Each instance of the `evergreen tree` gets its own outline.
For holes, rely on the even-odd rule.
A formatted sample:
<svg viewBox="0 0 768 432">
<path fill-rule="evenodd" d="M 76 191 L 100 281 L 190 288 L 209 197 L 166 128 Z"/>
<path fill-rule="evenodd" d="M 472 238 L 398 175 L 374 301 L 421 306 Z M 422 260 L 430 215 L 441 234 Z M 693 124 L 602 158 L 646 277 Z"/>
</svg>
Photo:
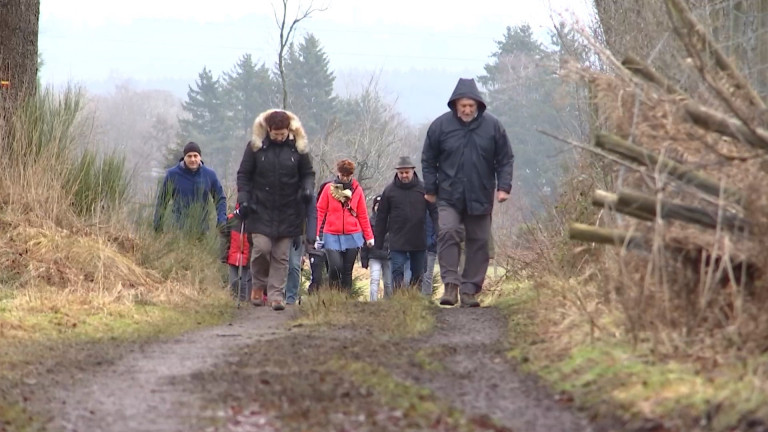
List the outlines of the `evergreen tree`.
<svg viewBox="0 0 768 432">
<path fill-rule="evenodd" d="M 298 47 L 290 46 L 286 55 L 285 66 L 288 95 L 288 109 L 299 115 L 310 139 L 314 140 L 324 136 L 336 111 L 336 99 L 333 95 L 333 88 L 335 77 L 330 69 L 329 60 L 322 48 L 318 39 L 313 34 L 307 34 Z"/>
<path fill-rule="evenodd" d="M 195 83 L 195 89 L 190 85 L 187 94 L 187 100 L 182 104 L 184 115 L 179 120 L 181 129 L 177 149 L 181 149 L 186 142 L 194 141 L 201 145 L 204 153 L 203 158 L 206 164 L 219 171 L 226 169 L 230 163 L 234 133 L 234 128 L 228 117 L 223 101 L 223 93 L 219 79 L 213 77 L 211 71 L 204 67 Z M 180 157 L 181 153 L 177 150 L 176 157 Z M 171 165 L 176 161 L 170 160 Z"/>
<path fill-rule="evenodd" d="M 568 111 L 563 106 L 559 93 L 562 84 L 557 75 L 558 55 L 557 51 L 549 51 L 535 39 L 529 25 L 507 27 L 503 40 L 497 41 L 498 50 L 492 56 L 494 61 L 484 66 L 486 74 L 477 78 L 488 92 L 487 99 L 490 109 L 505 125 L 516 155 L 515 169 L 516 187 L 521 189 L 520 195 L 530 197 L 555 195 L 562 170 L 562 152 L 554 146 L 551 139 L 539 133 L 537 129 L 559 134 L 565 129 L 565 124 L 570 121 Z M 534 208 L 541 209 L 540 203 L 535 201 L 530 203 Z"/>
<path fill-rule="evenodd" d="M 277 84 L 272 78 L 268 69 L 264 64 L 256 65 L 253 60 L 251 54 L 244 54 L 231 71 L 224 74 L 223 97 L 224 108 L 234 128 L 234 140 L 243 144 L 249 140 L 254 119 L 260 113 L 273 106 L 277 103 Z"/>
<path fill-rule="evenodd" d="M 527 23 L 519 26 L 513 27 L 507 26 L 503 40 L 496 42 L 498 49 L 492 56 L 496 61 L 484 66 L 487 75 L 478 77 L 480 83 L 489 90 L 498 87 L 504 79 L 505 71 L 504 67 L 505 63 L 505 59 L 511 56 L 525 56 L 527 61 L 536 62 L 550 54 L 544 49 L 542 44 L 534 39 L 531 28 Z"/>
</svg>

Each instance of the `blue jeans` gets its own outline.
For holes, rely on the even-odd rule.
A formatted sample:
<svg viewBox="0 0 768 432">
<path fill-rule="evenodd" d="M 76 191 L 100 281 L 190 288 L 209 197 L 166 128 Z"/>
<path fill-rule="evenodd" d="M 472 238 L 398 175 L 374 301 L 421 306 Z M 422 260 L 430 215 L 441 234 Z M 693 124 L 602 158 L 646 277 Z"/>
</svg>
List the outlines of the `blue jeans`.
<svg viewBox="0 0 768 432">
<path fill-rule="evenodd" d="M 395 291 L 405 286 L 405 264 L 410 259 L 410 268 L 411 276 L 408 285 L 417 288 L 419 291 L 421 288 L 422 280 L 426 265 L 426 250 L 414 251 L 397 251 L 391 250 L 390 254 L 392 266 L 393 284 Z"/>
<path fill-rule="evenodd" d="M 422 294 L 426 296 L 431 298 L 433 294 L 433 287 L 434 269 L 437 258 L 437 252 L 428 251 L 427 254 L 426 266 L 423 280 L 422 284 L 421 289 Z"/>
<path fill-rule="evenodd" d="M 390 260 L 369 259 L 370 279 L 370 301 L 374 301 L 378 300 L 378 290 L 380 281 L 383 281 L 384 289 L 384 297 L 392 297 L 392 278 Z"/>
<path fill-rule="evenodd" d="M 304 250 L 304 244 L 302 242 L 298 249 L 294 249 L 292 245 L 290 248 L 289 255 L 289 266 L 287 280 L 285 290 L 285 296 L 286 304 L 295 304 L 297 300 L 300 287 L 301 260 Z"/>
</svg>

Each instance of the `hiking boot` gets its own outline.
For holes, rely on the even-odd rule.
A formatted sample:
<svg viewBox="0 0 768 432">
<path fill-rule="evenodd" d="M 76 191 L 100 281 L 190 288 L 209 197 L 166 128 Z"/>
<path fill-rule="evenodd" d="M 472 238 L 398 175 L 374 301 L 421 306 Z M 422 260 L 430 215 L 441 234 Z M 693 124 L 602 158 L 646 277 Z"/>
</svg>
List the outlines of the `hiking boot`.
<svg viewBox="0 0 768 432">
<path fill-rule="evenodd" d="M 271 306 L 274 311 L 281 311 L 285 310 L 285 303 L 281 300 L 276 300 L 271 302 Z"/>
<path fill-rule="evenodd" d="M 444 287 L 444 293 L 439 302 L 440 305 L 453 306 L 457 304 L 459 300 L 458 295 L 459 286 L 456 284 L 446 283 Z"/>
<path fill-rule="evenodd" d="M 463 291 L 460 295 L 461 301 L 461 307 L 478 307 L 481 305 L 475 297 L 475 294 L 463 293 Z"/>
<path fill-rule="evenodd" d="M 262 289 L 253 288 L 251 292 L 251 303 L 255 306 L 260 307 L 258 306 L 262 306 L 265 304 L 264 295 L 264 290 Z"/>
</svg>

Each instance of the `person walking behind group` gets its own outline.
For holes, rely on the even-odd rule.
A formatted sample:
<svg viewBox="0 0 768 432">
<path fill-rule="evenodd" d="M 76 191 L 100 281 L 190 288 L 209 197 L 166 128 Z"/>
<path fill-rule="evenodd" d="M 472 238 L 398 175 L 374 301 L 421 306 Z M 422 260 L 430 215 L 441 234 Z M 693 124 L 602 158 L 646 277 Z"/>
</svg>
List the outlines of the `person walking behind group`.
<svg viewBox="0 0 768 432">
<path fill-rule="evenodd" d="M 458 82 L 448 102 L 449 111 L 438 117 L 429 126 L 422 153 L 422 166 L 427 200 L 437 203 L 439 215 L 438 234 L 438 259 L 445 290 L 439 304 L 452 306 L 458 303 L 460 290 L 462 306 L 475 307 L 479 306 L 476 296 L 482 289 L 489 262 L 489 241 L 491 234 L 491 215 L 494 204 L 494 196 L 499 203 L 507 201 L 511 192 L 514 156 L 507 134 L 500 121 L 486 111 L 486 105 L 473 79 L 462 79 Z M 458 274 L 462 239 L 465 243 L 463 273 Z"/>
<path fill-rule="evenodd" d="M 382 247 L 374 248 L 363 248 L 361 252 L 361 264 L 364 269 L 369 269 L 370 275 L 370 301 L 374 301 L 378 300 L 378 289 L 381 281 L 383 281 L 384 293 L 384 298 L 392 297 L 393 291 L 391 265 L 389 253 L 388 238 L 386 235 L 382 242 Z M 369 218 L 375 234 L 375 223 L 382 196 L 378 195 L 373 198 L 372 207 L 372 211 Z"/>
<path fill-rule="evenodd" d="M 250 243 L 247 234 L 243 228 L 244 220 L 239 214 L 239 206 L 236 206 L 236 211 L 227 215 L 228 220 L 224 233 L 228 239 L 228 245 L 225 260 L 229 267 L 229 284 L 232 296 L 239 301 L 245 301 L 250 298 L 251 294 L 252 279 L 250 268 Z"/>
<path fill-rule="evenodd" d="M 317 236 L 319 240 L 322 226 L 322 240 L 316 241 L 316 249 L 325 249 L 328 262 L 329 281 L 331 286 L 343 288 L 347 293 L 351 293 L 352 285 L 352 272 L 359 248 L 363 246 L 373 247 L 374 243 L 373 235 L 367 210 L 363 189 L 353 177 L 355 165 L 350 159 L 344 159 L 337 162 L 337 176 L 335 180 L 325 185 L 317 202 Z"/>
<path fill-rule="evenodd" d="M 162 232 L 165 226 L 165 215 L 169 202 L 173 202 L 171 211 L 175 228 L 193 233 L 200 236 L 209 230 L 209 217 L 208 203 L 209 199 L 215 202 L 217 227 L 222 229 L 226 221 L 226 199 L 223 189 L 215 172 L 203 164 L 201 147 L 196 142 L 188 142 L 183 149 L 183 156 L 175 166 L 167 170 L 163 181 L 158 191 L 153 222 L 154 232 Z"/>
<path fill-rule="evenodd" d="M 253 284 L 251 300 L 255 306 L 262 306 L 262 294 L 266 288 L 269 302 L 273 310 L 285 310 L 284 291 L 287 278 L 289 249 L 294 241 L 303 234 L 306 214 L 305 206 L 314 197 L 314 183 L 315 175 L 308 149 L 307 137 L 298 118 L 292 112 L 271 109 L 262 113 L 255 119 L 251 140 L 246 147 L 237 175 L 238 201 L 240 212 L 246 219 L 245 229 L 252 237 L 251 265 Z"/>
<path fill-rule="evenodd" d="M 393 284 L 396 291 L 404 287 L 405 263 L 410 260 L 411 275 L 409 285 L 420 290 L 426 265 L 426 226 L 425 219 L 428 215 L 437 223 L 437 212 L 435 204 L 426 200 L 424 186 L 415 171 L 415 166 L 409 156 L 402 156 L 395 167 L 396 173 L 392 182 L 384 189 L 375 224 L 375 248 L 380 249 L 383 244 L 384 237 L 388 235 L 391 261 Z"/>
<path fill-rule="evenodd" d="M 307 289 L 307 293 L 311 295 L 317 293 L 324 283 L 323 273 L 327 274 L 327 260 L 325 251 L 321 248 L 316 248 L 320 242 L 317 242 L 316 232 L 323 232 L 323 226 L 317 226 L 317 203 L 326 184 L 333 182 L 336 176 L 323 182 L 319 188 L 315 199 L 307 209 L 308 213 L 306 235 L 306 242 L 305 246 L 309 260 L 309 264 L 311 275 Z"/>
</svg>

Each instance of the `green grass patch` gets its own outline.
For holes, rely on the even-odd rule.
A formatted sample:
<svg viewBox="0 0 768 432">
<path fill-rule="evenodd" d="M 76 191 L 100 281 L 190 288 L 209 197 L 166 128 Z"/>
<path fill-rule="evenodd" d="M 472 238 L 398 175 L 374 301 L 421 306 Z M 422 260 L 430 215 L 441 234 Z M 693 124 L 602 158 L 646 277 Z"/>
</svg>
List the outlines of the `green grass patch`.
<svg viewBox="0 0 768 432">
<path fill-rule="evenodd" d="M 373 334 L 384 337 L 403 338 L 418 336 L 431 330 L 434 326 L 437 307 L 417 292 L 410 292 L 398 293 L 390 299 L 374 302 L 362 302 L 354 300 L 349 296 L 337 291 L 327 290 L 321 292 L 317 295 L 307 296 L 303 301 L 297 323 L 303 325 L 326 326 L 341 326 L 352 325 L 364 331 L 369 330 Z"/>
<path fill-rule="evenodd" d="M 478 417 L 471 416 L 471 413 L 465 413 L 441 400 L 430 390 L 393 378 L 386 369 L 366 363 L 338 360 L 330 362 L 327 366 L 332 370 L 344 370 L 347 377 L 361 387 L 370 389 L 374 392 L 384 405 L 402 412 L 404 417 L 410 419 L 410 427 L 420 430 L 434 429 L 439 426 L 461 432 L 465 431 L 490 430 L 507 430 L 494 427 L 495 422 L 486 416 Z"/>
<path fill-rule="evenodd" d="M 414 354 L 414 360 L 420 367 L 426 371 L 435 372 L 440 372 L 445 370 L 445 366 L 440 359 L 444 358 L 444 348 L 440 347 L 427 347 L 419 350 Z"/>
<path fill-rule="evenodd" d="M 444 413 L 454 421 L 459 421 L 462 416 L 458 411 L 442 405 L 430 390 L 394 379 L 386 369 L 363 363 L 338 361 L 329 363 L 330 368 L 347 371 L 349 377 L 360 385 L 373 389 L 386 405 L 401 410 L 410 416 L 434 418 Z"/>
</svg>

